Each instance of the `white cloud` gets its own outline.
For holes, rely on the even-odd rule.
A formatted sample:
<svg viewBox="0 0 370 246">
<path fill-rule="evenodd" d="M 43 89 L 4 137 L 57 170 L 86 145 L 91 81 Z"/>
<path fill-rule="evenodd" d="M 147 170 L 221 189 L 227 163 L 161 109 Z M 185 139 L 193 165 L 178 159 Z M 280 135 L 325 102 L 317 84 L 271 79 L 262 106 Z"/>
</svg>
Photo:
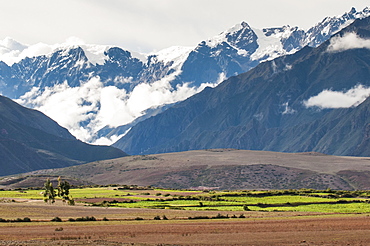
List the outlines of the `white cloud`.
<svg viewBox="0 0 370 246">
<path fill-rule="evenodd" d="M 123 134 L 116 136 L 118 135 L 114 135 L 110 137 L 102 137 L 94 141 L 93 144 L 98 145 L 111 145 L 111 144 L 116 142 L 117 141 L 126 134 L 126 133 L 130 130 L 126 131 L 127 132 Z"/>
<path fill-rule="evenodd" d="M 53 87 L 46 87 L 42 92 L 38 88 L 34 88 L 17 100 L 21 104 L 41 111 L 66 128 L 75 136 L 80 140 L 88 142 L 92 140 L 95 133 L 105 126 L 115 127 L 129 123 L 138 117 L 142 116 L 144 111 L 149 108 L 184 100 L 190 96 L 202 90 L 207 86 L 213 86 L 215 85 L 206 83 L 197 88 L 191 87 L 186 83 L 178 86 L 175 90 L 170 86 L 170 81 L 174 80 L 175 73 L 151 84 L 147 84 L 143 83 L 136 86 L 132 92 L 128 93 L 123 89 L 112 86 L 105 87 L 98 77 L 94 77 L 79 87 L 70 87 L 67 83 L 56 85 Z M 116 141 L 118 136 L 113 136 L 109 139 L 101 139 L 96 143 L 103 143 L 108 144 Z"/>
<path fill-rule="evenodd" d="M 44 113 L 64 127 L 68 129 L 74 136 L 84 141 L 88 140 L 90 136 L 90 131 L 96 127 L 92 126 L 83 127 L 83 122 L 90 122 L 95 119 L 95 115 L 98 110 L 98 103 L 100 100 L 100 93 L 96 93 L 102 89 L 103 85 L 98 78 L 94 78 L 89 81 L 81 85 L 81 87 L 70 87 L 67 83 L 55 85 L 54 87 L 46 87 L 44 91 L 41 92 L 38 88 L 33 88 L 32 90 L 21 97 L 17 101 L 22 104 L 39 110 Z"/>
<path fill-rule="evenodd" d="M 321 109 L 332 108 L 344 108 L 355 107 L 362 103 L 366 98 L 370 96 L 370 87 L 366 87 L 362 85 L 358 85 L 346 91 L 334 91 L 327 89 L 324 90 L 317 95 L 312 97 L 302 103 L 307 107 L 317 107 Z"/>
<path fill-rule="evenodd" d="M 370 39 L 365 39 L 361 38 L 355 33 L 347 33 L 342 37 L 335 37 L 331 40 L 330 44 L 327 49 L 328 52 L 339 52 L 351 49 L 365 48 L 370 49 Z"/>
</svg>

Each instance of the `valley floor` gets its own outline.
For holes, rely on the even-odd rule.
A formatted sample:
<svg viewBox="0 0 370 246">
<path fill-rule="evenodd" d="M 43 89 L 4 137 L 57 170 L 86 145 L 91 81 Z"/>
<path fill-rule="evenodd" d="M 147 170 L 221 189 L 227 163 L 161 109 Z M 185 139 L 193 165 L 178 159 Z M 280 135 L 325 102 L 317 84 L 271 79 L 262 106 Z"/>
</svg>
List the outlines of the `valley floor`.
<svg viewBox="0 0 370 246">
<path fill-rule="evenodd" d="M 0 223 L 0 245 L 367 245 L 370 240 L 370 214 L 330 214 L 286 212 L 268 212 L 244 211 L 245 218 L 187 220 L 188 216 L 213 216 L 218 213 L 214 211 L 191 211 L 148 209 L 131 209 L 73 206 L 66 206 L 61 204 L 47 205 L 42 203 L 26 201 L 22 203 L 0 203 L 0 215 L 9 218 L 29 216 L 33 222 L 11 223 Z M 72 217 L 88 216 L 96 216 L 98 221 L 76 222 L 66 222 L 67 218 Z M 50 222 L 50 215 L 62 217 L 63 222 Z M 168 220 L 153 220 L 154 216 L 167 216 Z M 230 211 L 228 216 L 243 214 L 238 211 Z M 108 217 L 110 221 L 103 221 L 102 217 Z M 144 220 L 134 220 L 140 215 Z M 226 210 L 221 213 L 226 215 Z"/>
</svg>

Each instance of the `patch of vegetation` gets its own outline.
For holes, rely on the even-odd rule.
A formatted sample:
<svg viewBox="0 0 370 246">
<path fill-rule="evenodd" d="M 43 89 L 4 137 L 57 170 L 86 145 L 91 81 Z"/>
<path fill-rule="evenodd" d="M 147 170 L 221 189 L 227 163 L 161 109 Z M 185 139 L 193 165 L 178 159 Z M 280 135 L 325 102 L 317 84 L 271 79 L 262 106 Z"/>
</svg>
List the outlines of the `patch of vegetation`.
<svg viewBox="0 0 370 246">
<path fill-rule="evenodd" d="M 0 218 L 0 222 L 8 222 L 12 223 L 17 222 L 31 222 L 31 219 L 27 217 L 26 217 L 22 219 L 21 218 L 13 219 L 15 220 L 10 219 L 6 219 Z"/>
<path fill-rule="evenodd" d="M 91 217 L 87 216 L 85 217 L 80 217 L 75 219 L 73 218 L 69 218 L 68 220 L 69 222 L 82 221 L 96 221 L 96 218 L 92 216 Z"/>
<path fill-rule="evenodd" d="M 51 221 L 54 222 L 62 222 L 62 219 L 58 217 L 53 218 Z"/>
<path fill-rule="evenodd" d="M 99 187 L 77 188 L 69 189 L 76 201 L 91 206 L 115 207 L 124 208 L 172 209 L 183 210 L 218 211 L 284 211 L 338 213 L 370 213 L 370 191 L 362 190 L 355 191 L 333 190 L 329 189 L 323 190 L 306 189 L 292 190 L 274 190 L 258 191 L 254 190 L 226 191 L 217 191 L 213 190 L 201 191 L 169 190 L 151 188 L 147 190 L 137 186 L 122 186 L 113 185 L 105 187 Z M 41 190 L 13 190 L 11 191 L 0 191 L 0 197 L 4 197 L 3 202 L 18 198 L 38 199 L 42 199 Z"/>
</svg>

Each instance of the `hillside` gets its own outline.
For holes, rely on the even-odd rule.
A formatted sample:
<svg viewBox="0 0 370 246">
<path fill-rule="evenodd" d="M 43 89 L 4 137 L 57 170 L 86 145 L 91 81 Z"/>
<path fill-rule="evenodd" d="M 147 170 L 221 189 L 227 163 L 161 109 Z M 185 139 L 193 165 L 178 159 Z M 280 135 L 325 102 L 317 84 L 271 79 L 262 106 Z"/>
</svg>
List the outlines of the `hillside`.
<svg viewBox="0 0 370 246">
<path fill-rule="evenodd" d="M 287 153 L 226 149 L 203 150 L 139 156 L 131 156 L 110 160 L 100 161 L 61 169 L 43 170 L 30 173 L 23 175 L 60 175 L 86 181 L 97 184 L 130 184 L 146 186 L 150 185 L 159 187 L 189 189 L 199 188 L 220 189 L 289 189 L 307 188 L 324 189 L 328 188 L 349 190 L 356 189 L 370 189 L 370 162 L 369 158 L 357 157 L 331 156 L 313 152 L 307 153 Z"/>
<path fill-rule="evenodd" d="M 167 110 L 136 125 L 123 137 L 113 145 L 130 154 L 150 154 L 214 148 L 228 148 L 293 152 L 318 152 L 335 155 L 347 155 L 368 156 L 370 147 L 368 144 L 370 117 L 368 108 L 369 100 L 364 100 L 369 96 L 370 78 L 370 49 L 365 45 L 356 45 L 357 42 L 367 43 L 370 39 L 370 18 L 355 21 L 355 22 L 335 35 L 317 48 L 306 47 L 294 54 L 263 63 L 246 73 L 230 78 L 214 88 L 208 88 Z M 342 104 L 350 99 L 350 103 Z"/>
<path fill-rule="evenodd" d="M 41 169 L 63 167 L 80 164 L 97 160 L 109 159 L 126 156 L 124 152 L 118 149 L 107 146 L 95 146 L 84 143 L 78 140 L 69 133 L 66 129 L 61 127 L 55 122 L 41 112 L 23 107 L 6 97 L 0 96 L 0 164 L 1 162 L 0 176 L 32 171 Z"/>
</svg>

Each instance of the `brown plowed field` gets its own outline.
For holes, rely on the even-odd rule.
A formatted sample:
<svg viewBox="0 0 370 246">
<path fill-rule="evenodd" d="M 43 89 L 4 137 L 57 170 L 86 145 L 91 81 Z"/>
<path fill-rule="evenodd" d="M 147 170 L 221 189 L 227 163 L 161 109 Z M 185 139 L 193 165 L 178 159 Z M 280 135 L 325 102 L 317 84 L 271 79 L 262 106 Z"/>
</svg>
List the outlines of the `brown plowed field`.
<svg viewBox="0 0 370 246">
<path fill-rule="evenodd" d="M 246 220 L 194 221 L 166 221 L 152 222 L 144 221 L 140 223 L 136 222 L 129 223 L 107 222 L 89 222 L 81 224 L 69 224 L 61 223 L 60 226 L 52 225 L 20 225 L 1 226 L 0 241 L 3 245 L 101 245 L 190 245 L 370 245 L 370 217 L 330 217 L 323 218 L 289 219 Z M 62 227 L 64 231 L 55 231 L 55 229 Z"/>
</svg>

